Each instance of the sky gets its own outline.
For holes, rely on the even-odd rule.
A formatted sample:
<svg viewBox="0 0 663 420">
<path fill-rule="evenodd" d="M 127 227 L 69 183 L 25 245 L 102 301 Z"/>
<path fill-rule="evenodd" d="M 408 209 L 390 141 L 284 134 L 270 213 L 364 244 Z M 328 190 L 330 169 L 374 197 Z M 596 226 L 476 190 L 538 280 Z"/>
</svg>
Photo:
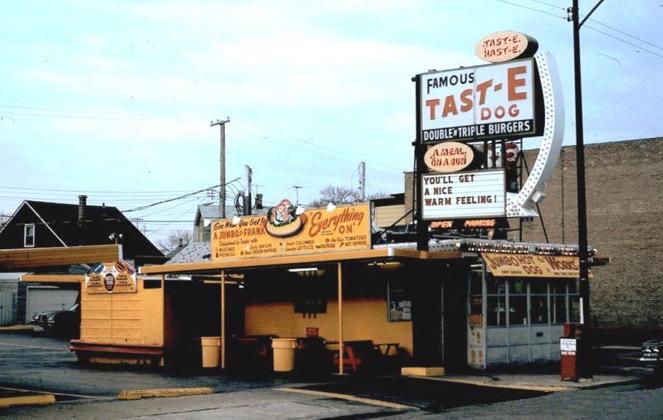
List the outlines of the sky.
<svg viewBox="0 0 663 420">
<path fill-rule="evenodd" d="M 439 70 L 483 64 L 474 54 L 475 44 L 491 31 L 516 30 L 538 39 L 539 49 L 555 56 L 562 84 L 566 116 L 565 144 L 574 144 L 573 55 L 572 25 L 566 21 L 568 2 L 553 0 L 402 0 L 102 1 L 17 1 L 3 3 L 0 28 L 0 214 L 11 214 L 24 199 L 76 203 L 80 194 L 88 195 L 88 204 L 117 206 L 123 212 L 219 184 L 219 127 L 210 127 L 210 120 L 230 118 L 226 128 L 226 180 L 242 178 L 245 164 L 252 166 L 254 186 L 268 205 L 298 195 L 301 203 L 313 201 L 326 184 L 358 189 L 358 163 L 365 160 L 368 194 L 403 192 L 403 172 L 412 169 L 415 128 L 415 92 L 411 77 L 431 69 Z M 663 0 L 606 1 L 601 5 L 581 29 L 584 126 L 586 144 L 663 136 L 661 113 L 663 106 Z M 156 243 L 173 231 L 191 229 L 197 205 L 215 200 L 204 192 L 138 211 L 125 212 Z M 243 187 L 238 179 L 229 185 L 228 197 Z M 581 0 L 581 14 L 587 13 L 596 2 Z M 526 142 L 526 147 L 537 147 L 535 138 Z"/>
</svg>

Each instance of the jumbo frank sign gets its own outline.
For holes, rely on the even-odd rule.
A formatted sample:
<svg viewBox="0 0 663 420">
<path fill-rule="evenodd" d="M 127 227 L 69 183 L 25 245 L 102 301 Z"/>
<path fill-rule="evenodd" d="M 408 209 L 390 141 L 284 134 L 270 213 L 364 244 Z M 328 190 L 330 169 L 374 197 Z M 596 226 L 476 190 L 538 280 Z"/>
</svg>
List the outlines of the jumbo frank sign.
<svg viewBox="0 0 663 420">
<path fill-rule="evenodd" d="M 368 204 L 339 207 L 332 210 L 320 209 L 301 211 L 287 200 L 283 200 L 279 205 L 271 209 L 267 216 L 246 216 L 234 221 L 230 219 L 218 220 L 212 224 L 212 260 L 234 259 L 311 254 L 367 249 L 371 247 L 370 222 L 370 213 Z"/>
<path fill-rule="evenodd" d="M 423 143 L 437 142 L 447 140 L 489 139 L 535 135 L 535 65 L 531 58 L 504 63 L 420 74 L 420 138 Z"/>
</svg>

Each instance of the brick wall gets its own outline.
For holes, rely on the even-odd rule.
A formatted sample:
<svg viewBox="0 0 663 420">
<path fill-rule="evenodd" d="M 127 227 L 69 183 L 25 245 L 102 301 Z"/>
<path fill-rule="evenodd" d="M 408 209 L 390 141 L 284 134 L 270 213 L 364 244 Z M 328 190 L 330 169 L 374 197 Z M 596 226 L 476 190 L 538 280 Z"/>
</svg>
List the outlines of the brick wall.
<svg viewBox="0 0 663 420">
<path fill-rule="evenodd" d="M 598 255 L 610 257 L 610 263 L 606 266 L 594 268 L 590 287 L 592 316 L 597 327 L 608 329 L 663 330 L 663 138 L 655 138 L 586 145 L 586 188 L 589 244 L 598 250 Z M 547 186 L 545 199 L 540 205 L 550 242 L 573 244 L 577 243 L 577 198 L 575 161 L 575 147 L 569 146 L 562 149 L 557 169 Z M 523 240 L 529 242 L 545 242 L 540 220 L 536 217 L 533 221 L 523 223 Z M 412 174 L 405 174 L 405 205 L 409 209 L 412 202 Z M 530 150 L 525 153 L 528 166 L 532 168 L 538 151 Z M 511 227 L 518 227 L 518 220 L 510 220 Z M 518 232 L 511 232 L 511 238 L 518 239 Z"/>
<path fill-rule="evenodd" d="M 595 268 L 590 287 L 592 315 L 596 326 L 606 328 L 630 328 L 653 329 L 663 327 L 663 229 L 661 223 L 663 216 L 663 138 L 586 145 L 585 155 L 588 232 L 588 243 L 597 249 L 599 255 L 611 257 L 608 266 Z M 546 188 L 546 197 L 540 207 L 551 243 L 577 243 L 577 203 L 575 147 L 563 147 L 557 170 Z M 524 225 L 523 241 L 543 241 L 543 236 L 540 221 L 536 219 Z M 528 151 L 526 155 L 529 166 L 533 165 L 537 151 Z"/>
</svg>

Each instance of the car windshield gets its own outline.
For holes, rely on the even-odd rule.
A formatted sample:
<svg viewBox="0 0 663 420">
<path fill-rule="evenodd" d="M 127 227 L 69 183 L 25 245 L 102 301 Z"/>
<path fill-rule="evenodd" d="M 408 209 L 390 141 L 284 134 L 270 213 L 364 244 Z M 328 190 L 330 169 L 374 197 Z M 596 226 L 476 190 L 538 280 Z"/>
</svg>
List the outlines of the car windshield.
<svg viewBox="0 0 663 420">
<path fill-rule="evenodd" d="M 78 309 L 79 303 L 76 303 L 70 307 L 65 310 L 69 311 L 76 311 Z"/>
</svg>

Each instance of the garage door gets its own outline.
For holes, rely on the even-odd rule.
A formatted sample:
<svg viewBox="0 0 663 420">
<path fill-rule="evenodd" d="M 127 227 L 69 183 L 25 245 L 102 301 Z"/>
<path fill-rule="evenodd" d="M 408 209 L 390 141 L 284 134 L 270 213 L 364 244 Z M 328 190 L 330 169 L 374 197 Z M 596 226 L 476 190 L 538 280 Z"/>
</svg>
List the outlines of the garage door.
<svg viewBox="0 0 663 420">
<path fill-rule="evenodd" d="M 37 312 L 54 311 L 66 309 L 74 304 L 78 295 L 78 291 L 62 289 L 56 287 L 42 286 L 33 286 L 27 288 L 26 323 L 30 321 L 33 313 Z"/>
</svg>

